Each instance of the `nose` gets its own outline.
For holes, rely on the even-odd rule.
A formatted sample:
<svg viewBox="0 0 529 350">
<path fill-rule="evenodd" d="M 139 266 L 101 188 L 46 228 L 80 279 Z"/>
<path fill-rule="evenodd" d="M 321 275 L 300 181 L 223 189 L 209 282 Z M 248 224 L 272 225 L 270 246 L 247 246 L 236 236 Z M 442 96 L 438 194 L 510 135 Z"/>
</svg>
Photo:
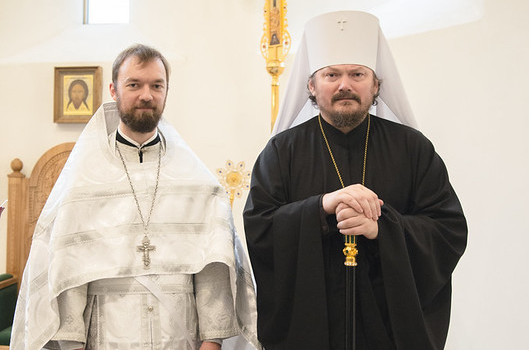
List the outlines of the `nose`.
<svg viewBox="0 0 529 350">
<path fill-rule="evenodd" d="M 339 88 L 338 86 L 339 91 L 352 91 L 352 81 L 349 76 L 345 75 L 341 77 L 339 83 Z"/>
<path fill-rule="evenodd" d="M 153 98 L 150 88 L 148 85 L 146 85 L 141 89 L 140 98 L 143 101 L 151 101 Z"/>
</svg>

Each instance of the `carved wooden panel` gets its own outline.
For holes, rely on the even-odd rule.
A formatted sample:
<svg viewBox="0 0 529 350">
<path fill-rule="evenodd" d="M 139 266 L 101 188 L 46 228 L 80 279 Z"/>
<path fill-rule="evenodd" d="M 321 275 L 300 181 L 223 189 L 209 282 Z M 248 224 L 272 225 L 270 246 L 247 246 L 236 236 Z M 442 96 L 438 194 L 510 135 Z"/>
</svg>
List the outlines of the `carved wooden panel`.
<svg viewBox="0 0 529 350">
<path fill-rule="evenodd" d="M 49 195 L 75 143 L 63 143 L 52 148 L 43 154 L 37 162 L 28 179 L 21 173 L 22 163 L 19 159 L 15 159 L 11 164 L 13 172 L 9 175 L 8 204 L 8 235 L 7 272 L 16 276 L 21 277 L 30 250 L 32 237 L 36 222 Z"/>
</svg>

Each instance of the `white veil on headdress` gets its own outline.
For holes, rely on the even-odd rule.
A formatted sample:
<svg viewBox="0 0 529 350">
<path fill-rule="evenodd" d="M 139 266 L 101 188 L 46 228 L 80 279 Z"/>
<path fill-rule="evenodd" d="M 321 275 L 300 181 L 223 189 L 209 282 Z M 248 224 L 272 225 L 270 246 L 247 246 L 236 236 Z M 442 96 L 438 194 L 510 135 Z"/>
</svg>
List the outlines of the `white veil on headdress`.
<svg viewBox="0 0 529 350">
<path fill-rule="evenodd" d="M 375 114 L 380 117 L 415 127 L 416 123 L 401 82 L 397 69 L 385 38 L 380 28 L 378 18 L 368 13 L 357 11 L 340 11 L 320 15 L 307 22 L 300 46 L 292 68 L 291 73 L 287 87 L 272 134 L 276 134 L 309 119 L 318 113 L 309 98 L 309 92 L 307 88 L 308 77 L 316 71 L 327 66 L 343 64 L 356 64 L 363 65 L 372 69 L 382 81 L 380 92 L 377 102 Z"/>
</svg>

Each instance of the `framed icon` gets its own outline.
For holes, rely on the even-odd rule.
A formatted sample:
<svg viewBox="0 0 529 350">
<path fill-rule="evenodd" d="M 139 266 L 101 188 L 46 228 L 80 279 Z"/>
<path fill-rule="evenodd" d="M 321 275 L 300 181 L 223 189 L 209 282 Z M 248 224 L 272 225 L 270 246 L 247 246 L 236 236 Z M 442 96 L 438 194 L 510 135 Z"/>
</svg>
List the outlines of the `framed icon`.
<svg viewBox="0 0 529 350">
<path fill-rule="evenodd" d="M 102 94 L 102 68 L 98 66 L 89 66 L 85 67 L 55 67 L 54 104 L 54 123 L 86 123 L 91 117 L 101 104 Z"/>
</svg>

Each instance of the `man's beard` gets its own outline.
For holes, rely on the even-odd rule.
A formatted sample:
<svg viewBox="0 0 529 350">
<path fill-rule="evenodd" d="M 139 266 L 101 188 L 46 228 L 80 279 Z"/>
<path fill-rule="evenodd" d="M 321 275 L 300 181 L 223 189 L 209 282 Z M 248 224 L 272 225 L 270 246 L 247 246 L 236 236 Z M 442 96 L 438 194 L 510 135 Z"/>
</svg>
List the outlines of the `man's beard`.
<svg viewBox="0 0 529 350">
<path fill-rule="evenodd" d="M 117 105 L 119 114 L 122 122 L 129 128 L 134 132 L 143 133 L 147 133 L 153 131 L 157 126 L 161 118 L 163 108 L 160 110 L 153 104 L 149 102 L 141 102 L 139 106 L 134 106 L 126 110 L 122 109 L 120 99 L 118 95 L 117 100 Z M 137 109 L 141 109 L 143 108 L 151 108 L 151 111 L 144 111 L 140 114 L 135 113 Z"/>
<path fill-rule="evenodd" d="M 71 101 L 73 104 L 75 108 L 75 109 L 79 109 L 80 108 L 83 101 L 71 100 Z"/>
<path fill-rule="evenodd" d="M 331 104 L 344 99 L 348 99 L 356 101 L 359 105 L 359 106 L 355 111 L 350 111 L 324 110 L 325 114 L 329 117 L 332 122 L 332 125 L 338 128 L 354 128 L 360 124 L 365 118 L 368 115 L 371 105 L 363 105 L 361 100 L 359 96 L 353 93 L 347 91 L 343 91 L 334 95 L 331 100 Z"/>
</svg>

